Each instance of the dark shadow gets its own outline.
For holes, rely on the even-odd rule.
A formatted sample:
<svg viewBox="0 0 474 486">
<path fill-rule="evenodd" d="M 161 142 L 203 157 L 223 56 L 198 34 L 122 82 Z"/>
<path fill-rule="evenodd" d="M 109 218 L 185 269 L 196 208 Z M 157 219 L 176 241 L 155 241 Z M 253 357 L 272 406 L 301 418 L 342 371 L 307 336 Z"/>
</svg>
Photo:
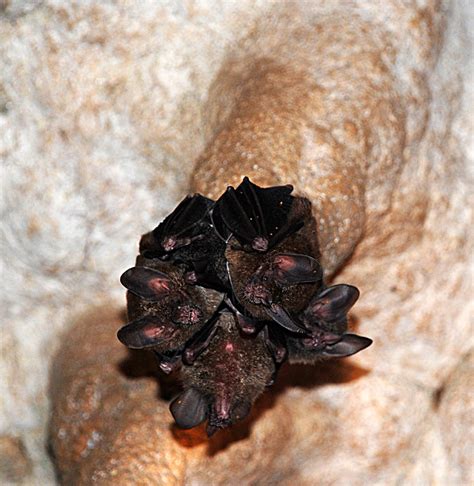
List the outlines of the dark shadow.
<svg viewBox="0 0 474 486">
<path fill-rule="evenodd" d="M 280 395 L 288 388 L 295 387 L 309 389 L 330 384 L 347 383 L 358 379 L 368 374 L 370 371 L 343 360 L 334 360 L 312 365 L 290 365 L 286 364 L 282 366 L 275 384 L 266 391 L 255 403 L 249 416 L 242 421 L 226 429 L 221 430 L 211 437 L 207 437 L 205 424 L 190 430 L 181 430 L 175 425 L 171 426 L 172 435 L 179 444 L 186 448 L 191 448 L 207 442 L 208 446 L 207 455 L 213 456 L 223 451 L 233 444 L 249 437 L 253 426 L 266 411 L 271 409 Z"/>
<path fill-rule="evenodd" d="M 334 360 L 322 362 L 314 365 L 306 365 L 302 364 L 282 366 L 277 380 L 273 388 L 278 394 L 284 392 L 287 388 L 294 387 L 309 389 L 330 384 L 338 384 L 347 383 L 358 379 L 368 374 L 371 371 L 359 367 L 350 362 L 343 359 L 339 360 Z"/>
<path fill-rule="evenodd" d="M 157 367 L 152 353 L 141 350 L 132 350 L 128 349 L 128 356 L 123 360 L 118 363 L 118 367 L 121 374 L 130 379 L 136 379 L 146 377 L 155 377 L 157 373 Z"/>
<path fill-rule="evenodd" d="M 127 357 L 118 363 L 119 372 L 128 379 L 132 379 L 151 378 L 157 381 L 158 386 L 157 391 L 157 398 L 168 401 L 178 394 L 182 390 L 178 377 L 178 373 L 166 374 L 161 371 L 158 366 L 158 362 L 155 356 L 152 352 L 144 350 L 130 350 L 129 348 Z"/>
</svg>

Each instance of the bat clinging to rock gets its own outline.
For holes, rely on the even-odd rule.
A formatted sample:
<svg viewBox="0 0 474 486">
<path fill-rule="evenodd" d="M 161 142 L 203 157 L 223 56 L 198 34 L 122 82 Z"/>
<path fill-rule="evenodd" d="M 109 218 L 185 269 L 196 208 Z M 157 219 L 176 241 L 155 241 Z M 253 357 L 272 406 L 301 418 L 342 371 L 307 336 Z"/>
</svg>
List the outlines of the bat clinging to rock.
<svg viewBox="0 0 474 486">
<path fill-rule="evenodd" d="M 239 222 L 248 230 L 238 235 L 230 234 L 225 254 L 233 293 L 242 306 L 256 319 L 272 319 L 285 328 L 294 332 L 301 331 L 293 321 L 290 315 L 298 312 L 305 308 L 311 297 L 322 285 L 323 271 L 319 263 L 319 251 L 317 241 L 316 225 L 311 210 L 311 203 L 305 198 L 291 196 L 292 186 L 282 186 L 269 189 L 260 189 L 245 178 L 243 183 L 235 191 L 227 191 L 215 205 L 219 209 L 223 223 L 230 230 Z M 243 210 L 250 199 L 259 211 Z M 267 217 L 271 218 L 271 222 L 264 223 Z M 271 198 L 265 192 L 271 190 Z M 258 245 L 254 242 L 265 242 Z"/>
<path fill-rule="evenodd" d="M 357 288 L 349 285 L 340 284 L 325 289 L 314 297 L 307 308 L 301 314 L 301 320 L 307 332 L 305 337 L 297 339 L 292 337 L 287 337 L 287 343 L 290 363 L 313 363 L 324 358 L 346 357 L 354 354 L 369 346 L 373 341 L 365 337 L 347 333 L 347 313 L 359 297 L 359 292 Z"/>
<path fill-rule="evenodd" d="M 250 337 L 241 333 L 235 323 L 235 317 L 231 312 L 225 311 L 220 314 L 216 324 L 216 332 L 210 344 L 194 362 L 192 367 L 184 367 L 181 374 L 185 391 L 177 397 L 170 407 L 177 424 L 185 428 L 192 427 L 208 419 L 207 431 L 210 436 L 218 429 L 232 424 L 244 418 L 249 412 L 254 401 L 262 392 L 272 378 L 275 369 L 273 361 L 265 345 L 263 336 Z"/>
<path fill-rule="evenodd" d="M 160 259 L 164 261 L 168 261 L 185 268 L 192 273 L 191 279 L 206 286 L 224 288 L 228 287 L 228 280 L 224 255 L 225 244 L 215 231 L 210 220 L 210 212 L 214 205 L 214 201 L 197 194 L 184 198 L 168 217 L 152 231 L 142 236 L 140 243 L 140 254 L 149 259 Z"/>
<path fill-rule="evenodd" d="M 127 299 L 128 303 L 128 314 L 131 321 L 118 332 L 118 338 L 124 344 L 133 349 L 149 348 L 157 353 L 161 358 L 163 371 L 170 372 L 170 361 L 165 356 L 171 352 L 173 357 L 172 361 L 178 363 L 177 356 L 183 354 L 186 343 L 196 334 L 201 331 L 217 310 L 223 299 L 223 294 L 215 290 L 187 284 L 182 270 L 167 263 L 159 261 L 151 261 L 139 256 L 137 263 L 142 264 L 126 271 L 121 278 L 122 283 L 129 291 Z"/>
</svg>

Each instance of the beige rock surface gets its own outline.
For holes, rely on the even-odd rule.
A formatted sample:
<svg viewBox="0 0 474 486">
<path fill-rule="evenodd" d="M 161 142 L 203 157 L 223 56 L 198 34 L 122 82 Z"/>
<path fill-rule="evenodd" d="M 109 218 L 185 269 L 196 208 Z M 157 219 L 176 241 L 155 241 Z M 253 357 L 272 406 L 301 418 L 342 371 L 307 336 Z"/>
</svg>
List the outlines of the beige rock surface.
<svg viewBox="0 0 474 486">
<path fill-rule="evenodd" d="M 221 2 L 218 7 L 208 2 L 69 2 L 51 1 L 0 2 L 0 152 L 2 160 L 2 275 L 5 291 L 2 296 L 0 435 L 5 438 L 6 458 L 0 478 L 23 484 L 54 484 L 55 478 L 44 446 L 48 410 L 47 387 L 49 363 L 62 334 L 86 310 L 100 304 L 103 314 L 88 314 L 63 342 L 52 380 L 53 402 L 52 434 L 58 467 L 71 482 L 111 484 L 189 484 L 348 484 L 398 484 L 464 484 L 473 477 L 469 453 L 472 436 L 464 427 L 473 398 L 465 390 L 471 372 L 464 357 L 472 346 L 472 239 L 470 235 L 472 196 L 472 62 L 467 34 L 472 13 L 470 2 L 344 2 Z M 350 256 L 336 280 L 351 282 L 363 291 L 352 317 L 360 333 L 373 337 L 375 344 L 348 365 L 286 370 L 277 389 L 262 399 L 249 424 L 207 442 L 199 435 L 171 432 L 166 403 L 158 399 L 154 378 L 132 378 L 115 366 L 125 352 L 113 338 L 118 319 L 110 308 L 120 308 L 124 298 L 117 277 L 133 260 L 139 235 L 154 226 L 189 187 L 214 195 L 244 174 L 263 184 L 290 183 L 312 199 L 319 222 L 326 267 L 330 275 Z"/>
</svg>

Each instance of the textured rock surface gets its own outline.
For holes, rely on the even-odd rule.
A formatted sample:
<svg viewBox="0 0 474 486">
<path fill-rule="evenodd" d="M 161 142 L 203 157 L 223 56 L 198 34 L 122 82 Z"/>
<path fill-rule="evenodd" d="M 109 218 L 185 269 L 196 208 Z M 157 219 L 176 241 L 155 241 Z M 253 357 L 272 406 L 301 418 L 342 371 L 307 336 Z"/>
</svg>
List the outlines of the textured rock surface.
<svg viewBox="0 0 474 486">
<path fill-rule="evenodd" d="M 53 442 L 59 468 L 83 482 L 152 482 L 158 473 L 163 484 L 223 484 L 270 480 L 284 484 L 343 484 L 351 471 L 351 482 L 464 484 L 472 480 L 465 412 L 472 398 L 465 390 L 470 371 L 464 356 L 472 346 L 470 254 L 472 250 L 470 202 L 472 155 L 469 79 L 473 79 L 467 34 L 473 6 L 460 2 L 223 2 L 217 9 L 207 2 L 75 3 L 52 1 L 0 1 L 0 154 L 4 162 L 2 196 L 2 248 L 4 293 L 2 297 L 0 432 L 6 452 L 0 479 L 26 484 L 55 482 L 44 444 L 48 410 L 46 373 L 61 332 L 89 307 L 118 308 L 124 300 L 117 276 L 133 261 L 138 235 L 151 228 L 187 190 L 190 175 L 193 189 L 213 194 L 247 174 L 259 184 L 291 183 L 312 199 L 319 221 L 326 267 L 331 272 L 357 248 L 337 278 L 357 285 L 363 292 L 353 316 L 360 332 L 375 339 L 375 344 L 349 365 L 287 369 L 277 390 L 263 398 L 249 424 L 206 442 L 200 434 L 171 432 L 166 403 L 157 398 L 156 382 L 152 377 L 131 378 L 115 365 L 126 353 L 113 338 L 119 322 L 112 312 L 87 314 L 61 350 L 53 378 Z M 201 154 L 193 174 L 193 162 Z"/>
</svg>

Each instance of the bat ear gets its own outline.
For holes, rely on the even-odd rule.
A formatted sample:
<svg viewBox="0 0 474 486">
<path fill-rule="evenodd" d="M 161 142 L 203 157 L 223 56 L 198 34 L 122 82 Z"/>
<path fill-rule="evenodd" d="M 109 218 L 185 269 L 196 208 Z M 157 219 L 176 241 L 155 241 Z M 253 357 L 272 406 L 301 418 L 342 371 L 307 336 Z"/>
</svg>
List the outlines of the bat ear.
<svg viewBox="0 0 474 486">
<path fill-rule="evenodd" d="M 117 334 L 119 341 L 123 344 L 132 349 L 141 349 L 155 346 L 173 337 L 174 333 L 178 330 L 170 323 L 164 323 L 158 320 L 157 316 L 147 316 L 130 323 L 120 329 Z"/>
<path fill-rule="evenodd" d="M 280 283 L 285 285 L 315 282 L 322 280 L 323 275 L 322 268 L 318 261 L 310 256 L 297 254 L 279 254 L 274 257 L 273 264 L 275 275 L 275 280 Z"/>
<path fill-rule="evenodd" d="M 332 358 L 337 358 L 350 356 L 366 348 L 371 345 L 373 341 L 366 337 L 360 336 L 353 334 L 345 334 L 340 341 L 335 344 L 331 345 L 327 345 L 323 351 L 321 352 L 321 356 Z"/>
<path fill-rule="evenodd" d="M 187 429 L 193 428 L 201 423 L 206 419 L 208 411 L 208 406 L 202 394 L 194 388 L 189 388 L 172 401 L 170 405 L 170 411 L 177 424 L 180 428 Z"/>
<path fill-rule="evenodd" d="M 237 403 L 233 408 L 232 415 L 233 420 L 237 421 L 242 420 L 250 413 L 251 409 L 251 404 L 250 402 L 246 400 L 242 400 Z"/>
<path fill-rule="evenodd" d="M 348 311 L 355 303 L 359 296 L 359 290 L 353 286 L 344 284 L 340 284 L 328 288 L 314 298 L 304 313 L 305 318 L 310 321 L 336 322 L 345 318 Z"/>
<path fill-rule="evenodd" d="M 146 267 L 133 267 L 128 270 L 121 276 L 120 280 L 123 286 L 127 288 L 129 291 L 146 300 L 154 301 L 158 301 L 170 295 L 173 290 L 173 283 L 168 275 L 153 269 Z"/>
</svg>

